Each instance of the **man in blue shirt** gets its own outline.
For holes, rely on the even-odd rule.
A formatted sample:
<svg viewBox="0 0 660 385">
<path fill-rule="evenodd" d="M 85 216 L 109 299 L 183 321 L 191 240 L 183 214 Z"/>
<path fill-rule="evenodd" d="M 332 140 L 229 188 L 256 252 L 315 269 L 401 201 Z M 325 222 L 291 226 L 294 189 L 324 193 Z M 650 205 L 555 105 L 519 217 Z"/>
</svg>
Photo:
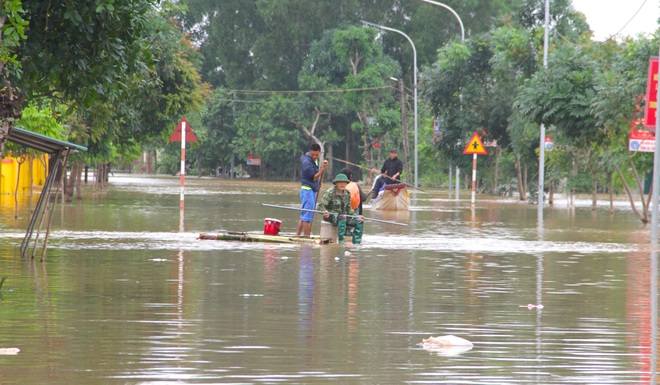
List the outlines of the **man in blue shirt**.
<svg viewBox="0 0 660 385">
<path fill-rule="evenodd" d="M 320 187 L 320 178 L 329 164 L 325 159 L 319 171 L 318 160 L 320 156 L 321 148 L 319 144 L 315 143 L 310 146 L 308 152 L 301 157 L 301 184 L 300 197 L 303 209 L 311 210 L 315 210 L 317 193 Z M 297 236 L 303 235 L 310 238 L 311 232 L 311 226 L 313 219 L 313 212 L 304 210 L 301 214 L 296 233 Z"/>
</svg>

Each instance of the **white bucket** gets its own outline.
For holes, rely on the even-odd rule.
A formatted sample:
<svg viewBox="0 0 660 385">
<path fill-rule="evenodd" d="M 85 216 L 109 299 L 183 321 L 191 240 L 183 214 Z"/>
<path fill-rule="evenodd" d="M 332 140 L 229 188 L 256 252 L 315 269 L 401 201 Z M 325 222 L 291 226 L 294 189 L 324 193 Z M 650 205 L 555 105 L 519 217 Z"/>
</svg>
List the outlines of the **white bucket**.
<svg viewBox="0 0 660 385">
<path fill-rule="evenodd" d="M 331 226 L 333 225 L 329 222 L 325 221 L 321 221 L 320 233 L 320 237 L 325 239 L 329 239 L 331 243 L 337 243 L 338 241 L 338 236 L 337 227 Z"/>
</svg>

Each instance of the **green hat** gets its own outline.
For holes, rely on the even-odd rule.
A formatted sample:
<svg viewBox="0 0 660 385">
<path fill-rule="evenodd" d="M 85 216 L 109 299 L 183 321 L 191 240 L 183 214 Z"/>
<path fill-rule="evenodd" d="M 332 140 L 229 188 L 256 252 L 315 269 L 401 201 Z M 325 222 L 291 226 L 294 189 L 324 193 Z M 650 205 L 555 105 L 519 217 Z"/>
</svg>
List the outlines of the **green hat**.
<svg viewBox="0 0 660 385">
<path fill-rule="evenodd" d="M 345 174 L 341 173 L 338 173 L 333 181 L 333 184 L 336 184 L 336 182 L 346 182 L 346 183 L 350 182 L 348 178 Z"/>
</svg>

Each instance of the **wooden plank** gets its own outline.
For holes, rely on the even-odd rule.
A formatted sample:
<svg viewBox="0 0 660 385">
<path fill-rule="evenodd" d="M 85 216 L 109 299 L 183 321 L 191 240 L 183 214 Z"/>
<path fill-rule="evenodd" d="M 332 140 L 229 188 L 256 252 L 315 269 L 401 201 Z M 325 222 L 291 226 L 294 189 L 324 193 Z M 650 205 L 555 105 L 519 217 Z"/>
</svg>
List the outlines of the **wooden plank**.
<svg viewBox="0 0 660 385">
<path fill-rule="evenodd" d="M 321 244 L 325 244 L 329 243 L 329 239 L 315 237 L 309 238 L 305 237 L 287 236 L 279 236 L 242 232 L 227 232 L 223 233 L 220 233 L 216 235 L 209 235 L 201 232 L 198 239 L 203 240 L 219 240 L 230 241 L 253 242 L 282 243 Z"/>
</svg>

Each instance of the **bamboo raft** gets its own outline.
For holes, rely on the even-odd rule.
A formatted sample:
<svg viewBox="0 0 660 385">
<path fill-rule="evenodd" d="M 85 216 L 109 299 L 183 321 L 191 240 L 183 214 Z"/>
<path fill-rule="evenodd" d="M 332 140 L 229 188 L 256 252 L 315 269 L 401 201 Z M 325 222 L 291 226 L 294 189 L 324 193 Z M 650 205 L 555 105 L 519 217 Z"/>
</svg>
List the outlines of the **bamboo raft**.
<svg viewBox="0 0 660 385">
<path fill-rule="evenodd" d="M 239 232 L 226 232 L 215 235 L 209 235 L 201 232 L 198 238 L 200 240 L 218 240 L 229 241 L 252 242 L 281 243 L 304 244 L 328 244 L 331 239 L 316 237 L 289 236 L 283 235 L 267 235 L 255 233 Z"/>
</svg>

